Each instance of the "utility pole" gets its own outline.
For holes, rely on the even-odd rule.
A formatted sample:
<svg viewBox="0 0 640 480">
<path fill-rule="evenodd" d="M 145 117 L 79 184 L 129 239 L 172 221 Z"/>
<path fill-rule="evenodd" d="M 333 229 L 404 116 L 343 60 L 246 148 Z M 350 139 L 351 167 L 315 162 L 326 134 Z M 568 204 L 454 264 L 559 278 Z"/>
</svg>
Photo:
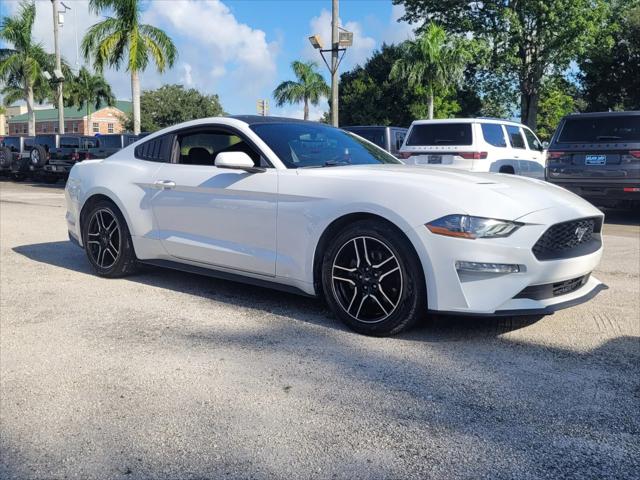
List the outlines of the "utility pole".
<svg viewBox="0 0 640 480">
<path fill-rule="evenodd" d="M 259 99 L 257 102 L 257 109 L 258 115 L 264 116 L 268 116 L 268 111 L 269 107 L 268 104 L 268 100 L 264 99 Z"/>
<path fill-rule="evenodd" d="M 331 124 L 337 128 L 339 123 L 338 86 L 338 68 L 346 52 L 347 47 L 351 47 L 353 43 L 353 33 L 344 29 L 339 26 L 339 19 L 338 0 L 332 0 L 332 36 L 330 49 L 323 49 L 323 39 L 317 34 L 310 36 L 309 40 L 312 46 L 319 51 L 324 62 L 331 74 L 331 96 L 330 100 L 331 108 Z M 324 54 L 330 52 L 331 53 L 330 64 Z"/>
<path fill-rule="evenodd" d="M 339 9 L 338 0 L 332 0 L 332 36 L 331 43 L 332 47 L 331 74 L 331 118 L 333 127 L 338 127 L 339 123 L 338 90 L 338 81 L 339 47 L 340 49 L 338 27 L 339 19 Z"/>
<path fill-rule="evenodd" d="M 65 129 L 64 126 L 64 116 L 63 93 L 63 79 L 61 69 L 61 60 L 59 42 L 59 19 L 58 0 L 51 0 L 52 4 L 53 12 L 54 36 L 54 43 L 56 62 L 56 66 L 54 72 L 54 77 L 56 82 L 57 92 L 58 114 L 58 133 L 63 134 Z"/>
</svg>

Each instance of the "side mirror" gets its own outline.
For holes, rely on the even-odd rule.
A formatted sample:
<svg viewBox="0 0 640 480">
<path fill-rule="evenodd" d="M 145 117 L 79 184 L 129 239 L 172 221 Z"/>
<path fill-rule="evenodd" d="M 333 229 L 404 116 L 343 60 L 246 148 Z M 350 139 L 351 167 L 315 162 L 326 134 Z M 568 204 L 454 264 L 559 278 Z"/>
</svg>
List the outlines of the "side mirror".
<svg viewBox="0 0 640 480">
<path fill-rule="evenodd" d="M 215 166 L 219 168 L 223 168 L 241 170 L 253 173 L 265 172 L 266 168 L 255 167 L 252 159 L 244 152 L 222 152 L 217 154 L 215 160 Z"/>
<path fill-rule="evenodd" d="M 549 145 L 549 142 L 545 141 L 543 141 L 541 147 L 542 147 L 541 150 L 543 150 L 548 149 Z"/>
</svg>

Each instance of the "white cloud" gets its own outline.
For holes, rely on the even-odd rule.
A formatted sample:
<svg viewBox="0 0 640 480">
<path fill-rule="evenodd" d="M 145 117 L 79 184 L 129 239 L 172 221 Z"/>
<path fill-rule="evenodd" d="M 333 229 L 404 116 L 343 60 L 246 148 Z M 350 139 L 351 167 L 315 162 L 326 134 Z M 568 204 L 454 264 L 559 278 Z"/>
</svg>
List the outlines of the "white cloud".
<svg viewBox="0 0 640 480">
<path fill-rule="evenodd" d="M 373 51 L 376 46 L 376 40 L 364 34 L 360 23 L 354 21 L 350 21 L 344 24 L 340 20 L 340 25 L 347 30 L 353 33 L 353 46 L 348 49 L 340 67 L 341 71 L 345 71 L 358 64 L 363 64 Z M 323 8 L 319 16 L 313 17 L 310 22 L 311 32 L 314 34 L 319 34 L 322 39 L 324 44 L 324 48 L 330 48 L 331 40 L 331 12 Z M 304 39 L 304 50 L 303 54 L 305 58 L 314 60 L 318 62 L 323 61 L 319 58 L 319 53 L 313 48 L 306 37 Z"/>
<path fill-rule="evenodd" d="M 180 83 L 209 92 L 229 87 L 239 97 L 258 98 L 262 90 L 273 85 L 276 74 L 275 60 L 280 48 L 279 42 L 268 42 L 264 31 L 252 28 L 238 21 L 226 5 L 219 0 L 202 1 L 194 0 L 151 1 L 143 11 L 142 21 L 163 28 L 173 40 L 179 50 L 178 64 L 172 69 L 159 74 L 152 63 L 140 76 L 143 90 L 157 88 L 166 83 Z M 61 31 L 61 54 L 73 67 L 76 63 L 76 37 L 81 42 L 87 28 L 104 18 L 89 12 L 87 0 L 73 0 L 64 2 L 73 9 L 65 14 L 65 23 Z M 52 16 L 51 1 L 36 1 L 37 12 L 34 27 L 34 38 L 42 43 L 46 50 L 53 51 Z M 130 77 L 124 68 L 119 71 L 107 69 L 104 74 L 119 98 L 128 100 L 131 96 Z M 0 0 L 1 16 L 14 14 L 19 8 L 19 0 Z M 79 55 L 79 64 L 84 62 Z"/>
<path fill-rule="evenodd" d="M 295 105 L 270 108 L 269 115 L 301 119 L 304 119 L 304 109 L 302 104 Z M 319 120 L 328 109 L 327 98 L 321 98 L 319 104 L 315 106 L 313 105 L 309 105 L 309 120 L 313 120 L 315 121 Z"/>
<path fill-rule="evenodd" d="M 189 87 L 193 85 L 192 68 L 191 64 L 185 63 L 182 66 L 184 72 L 182 76 L 181 77 L 181 81 L 185 86 Z"/>
<path fill-rule="evenodd" d="M 71 66 L 75 70 L 85 63 L 82 58 L 80 44 L 87 28 L 101 20 L 101 17 L 89 12 L 88 5 L 88 0 L 74 0 L 66 3 L 72 9 L 64 14 L 64 25 L 60 30 L 59 42 L 62 56 Z M 50 1 L 36 1 L 36 16 L 33 29 L 33 35 L 35 40 L 42 43 L 46 51 L 54 52 L 52 5 Z M 131 98 L 130 87 L 130 77 L 123 71 L 118 72 L 107 69 L 104 73 L 107 80 L 111 85 L 114 92 L 119 99 L 127 99 Z M 13 15 L 19 8 L 19 1 L 9 0 L 0 0 L 3 5 L 2 15 Z"/>
<path fill-rule="evenodd" d="M 389 44 L 400 43 L 404 41 L 415 37 L 414 29 L 418 26 L 417 25 L 413 25 L 404 21 L 398 21 L 405 13 L 405 9 L 403 5 L 393 5 L 391 16 L 389 23 L 383 32 L 382 41 Z"/>
<path fill-rule="evenodd" d="M 203 2 L 195 0 L 182 0 L 170 2 L 152 2 L 144 13 L 144 21 L 178 34 L 181 39 L 180 59 L 191 66 L 191 79 L 196 86 L 205 90 L 211 90 L 212 82 L 226 74 L 241 94 L 254 96 L 262 87 L 273 82 L 276 70 L 275 59 L 279 47 L 277 43 L 267 41 L 265 32 L 239 22 L 225 4 L 218 0 Z"/>
</svg>

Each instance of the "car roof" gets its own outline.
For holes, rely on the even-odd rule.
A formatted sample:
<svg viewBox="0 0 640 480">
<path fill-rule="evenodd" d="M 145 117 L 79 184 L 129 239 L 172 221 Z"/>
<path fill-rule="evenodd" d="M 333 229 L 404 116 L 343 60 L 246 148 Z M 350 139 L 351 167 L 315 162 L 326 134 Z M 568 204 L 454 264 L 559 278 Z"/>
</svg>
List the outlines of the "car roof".
<svg viewBox="0 0 640 480">
<path fill-rule="evenodd" d="M 502 123 L 520 126 L 525 126 L 521 123 L 516 121 L 496 118 L 482 117 L 475 117 L 473 118 L 454 118 L 444 119 L 422 120 L 415 120 L 412 125 L 432 124 L 453 123 Z"/>
<path fill-rule="evenodd" d="M 387 128 L 392 129 L 396 129 L 407 130 L 407 128 L 405 127 L 401 127 L 390 125 L 386 126 L 364 125 L 349 125 L 347 126 L 340 126 L 340 128 L 347 129 L 351 128 L 366 129 L 385 129 Z"/>
<path fill-rule="evenodd" d="M 238 120 L 243 122 L 249 125 L 264 124 L 273 123 L 300 123 L 317 124 L 320 122 L 283 117 L 271 116 L 249 115 L 232 115 L 224 118 L 229 118 Z"/>
<path fill-rule="evenodd" d="M 576 113 L 572 113 L 565 116 L 565 118 L 578 118 L 587 117 L 585 118 L 594 117 L 619 117 L 640 115 L 640 111 L 636 110 L 637 111 L 626 111 L 604 112 L 594 112 Z"/>
</svg>

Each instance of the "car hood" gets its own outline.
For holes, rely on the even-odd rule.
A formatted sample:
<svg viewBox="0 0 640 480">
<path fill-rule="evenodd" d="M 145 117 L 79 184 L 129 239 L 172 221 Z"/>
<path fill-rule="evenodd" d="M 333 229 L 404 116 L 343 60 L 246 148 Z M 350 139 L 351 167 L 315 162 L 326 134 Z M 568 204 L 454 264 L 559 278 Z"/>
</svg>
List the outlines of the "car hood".
<svg viewBox="0 0 640 480">
<path fill-rule="evenodd" d="M 508 174 L 466 172 L 455 169 L 437 167 L 406 165 L 353 165 L 346 166 L 305 169 L 299 169 L 300 174 L 333 178 L 337 181 L 341 179 L 355 180 L 364 194 L 373 191 L 379 194 L 404 196 L 414 198 L 417 190 L 448 205 L 448 210 L 457 213 L 514 220 L 533 212 L 551 208 L 562 207 L 576 216 L 602 215 L 600 211 L 573 193 L 544 181 Z"/>
</svg>

